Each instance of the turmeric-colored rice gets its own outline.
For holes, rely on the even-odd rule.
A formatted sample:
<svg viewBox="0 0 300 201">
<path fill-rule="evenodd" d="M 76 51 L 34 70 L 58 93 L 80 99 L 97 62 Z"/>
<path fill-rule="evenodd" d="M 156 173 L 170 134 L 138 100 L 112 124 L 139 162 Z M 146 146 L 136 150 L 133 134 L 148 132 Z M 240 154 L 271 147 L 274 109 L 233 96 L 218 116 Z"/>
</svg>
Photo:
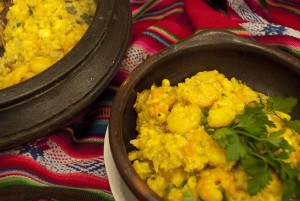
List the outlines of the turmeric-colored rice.
<svg viewBox="0 0 300 201">
<path fill-rule="evenodd" d="M 7 13 L 6 18 L 8 23 L 2 26 L 3 30 L 1 34 L 1 42 L 5 50 L 3 55 L 0 59 L 0 89 L 6 88 L 28 79 L 43 71 L 55 63 L 68 53 L 81 38 L 86 31 L 94 15 L 96 7 L 94 0 L 14 0 Z M 3 9 L 4 7 L 3 1 L 1 1 L 0 8 Z"/>
<path fill-rule="evenodd" d="M 241 167 L 235 167 L 235 161 L 228 162 L 224 149 L 206 131 L 201 120 L 203 113 L 207 111 L 207 124 L 212 128 L 217 128 L 228 126 L 234 119 L 237 114 L 243 113 L 245 105 L 253 101 L 266 100 L 268 97 L 251 89 L 247 86 L 234 78 L 229 80 L 222 74 L 215 70 L 211 71 L 200 72 L 194 76 L 175 86 L 171 86 L 169 80 L 163 80 L 161 86 L 154 85 L 150 88 L 138 93 L 134 107 L 138 115 L 137 124 L 138 137 L 130 142 L 135 146 L 136 150 L 130 152 L 128 157 L 139 176 L 143 179 L 152 190 L 165 200 L 171 201 L 188 200 L 219 201 L 227 200 L 231 201 L 278 201 L 282 200 L 283 183 L 273 171 L 271 174 L 273 179 L 263 190 L 252 196 L 247 192 L 247 175 Z M 294 166 L 300 167 L 300 135 L 287 127 L 283 137 L 296 149 L 287 161 Z M 284 127 L 284 123 L 279 121 L 275 116 L 269 116 L 276 125 L 275 130 Z M 290 116 L 284 113 L 277 113 L 289 120 Z"/>
</svg>

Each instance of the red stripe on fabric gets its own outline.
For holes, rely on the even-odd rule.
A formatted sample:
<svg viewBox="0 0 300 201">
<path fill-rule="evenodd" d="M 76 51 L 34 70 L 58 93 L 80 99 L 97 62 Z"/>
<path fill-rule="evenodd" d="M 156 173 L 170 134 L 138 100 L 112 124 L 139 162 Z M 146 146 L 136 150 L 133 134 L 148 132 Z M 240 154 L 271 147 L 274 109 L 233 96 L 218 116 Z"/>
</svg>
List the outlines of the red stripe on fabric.
<svg viewBox="0 0 300 201">
<path fill-rule="evenodd" d="M 132 29 L 131 38 L 131 42 L 135 41 L 137 37 L 139 37 L 140 34 L 150 26 L 156 24 L 157 22 L 162 20 L 171 21 L 182 24 L 187 25 L 186 23 L 188 23 L 186 14 L 185 12 L 179 13 L 177 12 L 158 20 L 154 19 L 138 21 L 133 24 Z M 165 0 L 163 1 L 152 8 L 149 12 L 154 10 L 157 11 L 161 10 L 172 5 L 182 1 L 174 0 Z M 184 10 L 183 6 L 178 6 L 174 8 L 181 8 Z"/>
<path fill-rule="evenodd" d="M 241 26 L 229 17 L 224 15 L 210 7 L 204 0 L 184 0 L 185 6 L 186 4 L 186 9 L 191 21 L 197 29 L 208 29 L 227 28 L 241 28 Z"/>
<path fill-rule="evenodd" d="M 96 118 L 100 118 L 104 120 L 108 120 L 110 116 L 111 106 L 112 105 L 102 105 L 100 108 L 99 114 L 96 116 Z"/>
<path fill-rule="evenodd" d="M 163 49 L 167 47 L 161 43 L 153 38 L 150 37 L 146 35 L 141 35 L 137 41 L 137 45 L 139 45 L 141 49 L 142 49 L 148 53 L 150 55 L 152 55 L 163 50 Z"/>
<path fill-rule="evenodd" d="M 128 76 L 130 73 L 130 72 L 123 70 L 119 70 L 115 76 L 112 81 L 112 83 L 118 86 L 120 86 L 123 82 Z"/>
<path fill-rule="evenodd" d="M 152 17 L 158 17 L 170 12 L 174 10 L 180 10 L 184 11 L 184 5 L 182 4 L 177 4 L 183 1 L 179 0 L 163 0 L 161 3 L 152 8 L 145 13 L 147 14 L 152 13 L 152 15 L 150 16 L 145 16 L 145 18 Z M 143 15 L 139 20 L 143 20 L 143 16 L 144 17 Z M 163 10 L 165 11 L 160 13 L 159 11 L 163 11 Z M 164 10 L 165 9 L 167 10 Z"/>
<path fill-rule="evenodd" d="M 259 0 L 245 0 L 245 2 L 252 11 L 260 16 L 266 20 L 270 22 L 272 20 L 268 13 L 267 9 L 262 4 Z"/>
<path fill-rule="evenodd" d="M 227 3 L 227 10 L 228 14 L 232 20 L 233 20 L 237 23 L 240 24 L 238 23 L 242 23 L 247 22 L 247 21 L 241 18 L 228 4 L 228 1 Z"/>
<path fill-rule="evenodd" d="M 146 30 L 150 30 L 150 31 L 155 33 L 161 37 L 165 40 L 172 44 L 173 44 L 186 37 L 192 34 L 188 27 L 183 27 L 180 25 L 179 24 L 168 21 L 161 21 L 154 25 L 150 27 Z M 182 29 L 182 30 L 180 29 L 181 27 Z"/>
<path fill-rule="evenodd" d="M 144 13 L 146 13 L 150 10 L 158 5 L 163 1 L 165 0 L 148 0 L 146 1 L 145 1 L 143 5 L 139 7 L 139 9 L 134 11 L 133 13 L 133 17 L 138 17 Z"/>
<path fill-rule="evenodd" d="M 292 3 L 294 3 L 299 5 L 300 7 L 300 0 L 288 0 Z"/>
<path fill-rule="evenodd" d="M 99 114 L 101 115 L 97 116 L 99 119 L 108 120 L 110 117 L 109 113 L 108 115 L 106 114 Z"/>
<path fill-rule="evenodd" d="M 162 1 L 158 4 L 153 7 L 154 8 L 149 9 L 148 13 L 149 12 L 151 12 L 160 10 L 170 6 L 171 5 L 175 4 L 179 2 L 182 2 L 182 0 L 164 0 Z M 183 7 L 182 5 L 181 7 Z"/>
<path fill-rule="evenodd" d="M 193 31 L 190 27 L 183 24 L 177 23 L 172 21 L 168 21 L 164 20 L 166 21 L 160 21 L 157 23 L 155 25 L 160 27 L 165 30 L 166 30 L 174 35 L 180 39 L 183 39 L 191 35 L 192 35 Z"/>
<path fill-rule="evenodd" d="M 63 133 L 56 134 L 49 136 L 49 140 L 50 139 L 57 143 L 59 147 L 61 147 L 64 152 L 70 156 L 75 158 L 79 158 L 83 159 L 88 158 L 93 158 L 101 156 L 102 158 L 103 154 L 103 144 L 93 144 L 92 142 L 84 144 L 85 143 L 78 143 L 74 142 L 72 136 L 65 132 L 61 132 Z M 101 138 L 89 138 L 92 140 L 94 139 L 95 141 L 97 140 L 99 141 L 103 139 Z"/>
<path fill-rule="evenodd" d="M 300 1 L 294 0 L 295 1 L 289 0 L 287 1 L 289 2 L 284 1 L 272 0 L 266 0 L 266 4 L 267 4 L 274 7 L 281 7 L 283 9 L 291 10 L 291 12 L 298 12 L 299 14 L 300 10 Z"/>
<path fill-rule="evenodd" d="M 300 41 L 297 39 L 292 37 L 286 36 L 266 36 L 264 37 L 255 37 L 256 41 L 269 45 L 271 45 L 279 48 L 285 51 L 290 53 L 291 55 L 296 57 L 300 59 Z"/>
<path fill-rule="evenodd" d="M 11 156 L 0 156 L 1 163 L 0 170 L 7 170 L 7 172 L 4 176 L 14 175 L 23 175 L 31 178 L 35 180 L 34 177 L 35 176 L 50 183 L 61 185 L 76 187 L 83 188 L 92 188 L 99 189 L 110 190 L 109 185 L 108 179 L 97 176 L 89 175 L 91 174 L 77 173 L 61 174 L 53 172 L 48 169 L 37 162 L 27 157 L 23 156 L 16 156 L 9 155 Z M 22 167 L 21 171 L 14 171 L 14 169 L 18 169 Z M 22 174 L 22 169 L 27 173 Z"/>
<path fill-rule="evenodd" d="M 152 25 L 154 25 L 158 22 L 163 21 L 171 21 L 182 24 L 185 18 L 183 15 L 185 14 L 183 13 L 174 13 L 170 15 L 169 15 L 162 19 L 158 20 L 153 19 L 149 20 L 139 21 L 133 24 L 132 29 L 132 41 L 135 41 L 141 34 L 144 31 L 149 27 Z"/>
<path fill-rule="evenodd" d="M 170 21 L 163 20 L 155 24 L 155 26 L 167 31 L 181 40 L 191 35 L 192 31 L 190 27 Z M 163 50 L 166 46 L 157 40 L 147 35 L 141 35 L 135 42 L 136 45 L 140 48 L 144 50 L 147 54 L 152 55 L 158 52 Z M 163 37 L 162 38 L 165 36 L 160 34 L 158 35 Z"/>
<path fill-rule="evenodd" d="M 87 123 L 89 123 L 94 121 L 98 119 L 108 120 L 110 116 L 111 106 L 112 105 L 105 105 L 102 103 L 99 105 L 94 105 L 93 111 L 92 109 L 84 118 L 84 122 Z"/>
<path fill-rule="evenodd" d="M 255 37 L 256 40 L 263 43 L 268 44 L 280 44 L 288 46 L 298 51 L 300 50 L 300 40 L 296 38 L 289 36 L 277 35 L 273 35 L 275 36 L 265 36 Z"/>
<path fill-rule="evenodd" d="M 280 24 L 284 26 L 290 27 L 297 30 L 300 30 L 300 16 L 288 11 L 288 10 L 283 9 L 269 6 L 267 6 L 269 13 L 275 23 Z"/>
<path fill-rule="evenodd" d="M 153 16 L 149 16 L 138 20 L 136 23 L 139 22 L 147 20 L 154 20 L 158 21 L 162 19 L 167 19 L 169 15 L 170 16 L 172 17 L 177 14 L 182 15 L 180 14 L 184 12 L 182 8 L 175 8 L 167 12 L 163 13 Z M 168 20 L 170 20 L 169 18 Z"/>
</svg>

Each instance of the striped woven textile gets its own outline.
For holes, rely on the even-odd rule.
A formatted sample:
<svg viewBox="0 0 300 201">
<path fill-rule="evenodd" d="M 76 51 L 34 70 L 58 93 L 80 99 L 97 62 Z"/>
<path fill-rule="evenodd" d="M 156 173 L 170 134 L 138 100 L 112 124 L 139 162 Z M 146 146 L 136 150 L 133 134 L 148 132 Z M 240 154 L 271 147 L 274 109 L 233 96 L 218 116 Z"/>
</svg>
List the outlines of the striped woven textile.
<svg viewBox="0 0 300 201">
<path fill-rule="evenodd" d="M 130 0 L 133 19 L 131 42 L 127 52 L 118 72 L 108 87 L 98 98 L 83 118 L 69 126 L 52 134 L 9 151 L 0 152 L 0 200 L 6 201 L 13 200 L 50 200 L 114 200 L 109 184 L 105 167 L 103 153 L 105 132 L 108 124 L 112 102 L 117 89 L 127 76 L 147 58 L 161 51 L 165 48 L 197 32 L 209 29 L 217 29 L 226 30 L 241 36 L 249 38 L 258 42 L 279 48 L 300 59 L 300 0 L 188 0 Z"/>
</svg>

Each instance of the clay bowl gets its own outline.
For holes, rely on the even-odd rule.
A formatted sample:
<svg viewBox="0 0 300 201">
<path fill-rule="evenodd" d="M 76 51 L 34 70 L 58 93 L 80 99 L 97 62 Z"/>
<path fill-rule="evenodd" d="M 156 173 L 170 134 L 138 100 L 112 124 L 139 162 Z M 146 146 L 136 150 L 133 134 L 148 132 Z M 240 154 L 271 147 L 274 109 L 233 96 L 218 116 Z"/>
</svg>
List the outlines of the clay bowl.
<svg viewBox="0 0 300 201">
<path fill-rule="evenodd" d="M 50 133 L 72 120 L 77 115 L 91 104 L 105 88 L 114 76 L 127 49 L 130 36 L 131 13 L 128 1 L 120 0 L 99 0 L 94 18 L 90 26 L 85 34 L 75 47 L 63 58 L 51 67 L 33 78 L 16 85 L 0 91 L 0 149 L 5 149 L 12 148 Z"/>
<path fill-rule="evenodd" d="M 230 33 L 218 31 L 210 31 L 197 34 L 177 44 L 154 56 L 150 57 L 132 73 L 120 88 L 114 100 L 110 119 L 109 130 L 109 136 L 110 146 L 115 164 L 121 177 L 132 192 L 139 200 L 150 201 L 162 200 L 154 193 L 147 186 L 137 175 L 128 159 L 128 153 L 135 148 L 128 142 L 132 139 L 136 138 L 137 133 L 135 129 L 137 116 L 133 108 L 137 93 L 149 87 L 154 83 L 160 85 L 162 79 L 168 78 L 173 86 L 178 83 L 200 71 L 217 69 L 228 78 L 234 77 L 245 82 L 253 89 L 266 94 L 271 94 L 286 97 L 292 96 L 300 100 L 300 61 L 293 57 L 276 49 L 264 46 L 250 40 L 236 36 Z M 300 118 L 300 106 L 299 103 L 292 114 L 295 118 Z"/>
</svg>

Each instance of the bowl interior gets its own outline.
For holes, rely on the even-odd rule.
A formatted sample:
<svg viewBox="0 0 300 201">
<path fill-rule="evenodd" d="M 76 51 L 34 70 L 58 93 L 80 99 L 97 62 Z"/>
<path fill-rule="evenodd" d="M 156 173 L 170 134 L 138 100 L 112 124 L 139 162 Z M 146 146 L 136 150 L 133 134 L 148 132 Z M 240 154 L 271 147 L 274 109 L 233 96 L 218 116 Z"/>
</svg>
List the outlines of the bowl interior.
<svg viewBox="0 0 300 201">
<path fill-rule="evenodd" d="M 300 100 L 300 77 L 299 73 L 293 70 L 291 66 L 278 58 L 271 55 L 264 54 L 255 50 L 245 49 L 241 47 L 225 47 L 220 46 L 210 47 L 192 48 L 187 51 L 182 51 L 158 61 L 154 64 L 150 68 L 143 78 L 134 83 L 134 87 L 129 90 L 129 97 L 125 107 L 122 120 L 123 136 L 127 152 L 133 149 L 129 142 L 131 139 L 135 138 L 137 134 L 135 130 L 137 115 L 133 108 L 137 93 L 145 89 L 150 88 L 153 83 L 160 85 L 162 79 L 166 78 L 170 80 L 172 87 L 178 83 L 184 81 L 184 79 L 193 75 L 200 71 L 217 70 L 228 78 L 234 77 L 245 82 L 248 86 L 257 91 L 267 94 L 285 97 L 294 97 Z M 293 111 L 292 115 L 297 118 L 300 118 L 300 104 L 298 104 Z"/>
<path fill-rule="evenodd" d="M 130 140 L 136 138 L 137 134 L 135 129 L 137 116 L 133 106 L 137 93 L 145 89 L 150 88 L 153 83 L 160 85 L 162 79 L 166 78 L 170 80 L 172 86 L 195 74 L 200 71 L 217 70 L 228 78 L 234 77 L 245 82 L 248 86 L 257 91 L 267 94 L 285 97 L 294 97 L 300 100 L 300 70 L 300 63 L 294 63 L 289 61 L 283 56 L 274 55 L 272 51 L 265 51 L 265 49 L 236 43 L 231 44 L 225 43 L 215 43 L 188 47 L 183 45 L 178 49 L 175 48 L 159 56 L 155 56 L 134 71 L 119 91 L 114 103 L 113 110 L 118 107 L 118 115 L 112 112 L 110 123 L 110 137 L 112 152 L 118 169 L 121 175 L 130 188 L 140 199 L 149 200 L 160 200 L 154 195 L 149 196 L 150 192 L 146 189 L 145 185 L 135 178 L 136 175 L 126 155 L 135 148 L 130 144 Z M 300 118 L 300 105 L 299 103 L 291 114 L 296 118 Z"/>
<path fill-rule="evenodd" d="M 105 89 L 117 71 L 120 63 L 127 49 L 130 37 L 131 17 L 130 5 L 128 1 L 118 0 L 96 0 L 97 4 L 97 8 L 93 20 L 85 34 L 69 53 L 51 67 L 34 77 L 23 82 L 8 88 L 0 90 L 0 150 L 15 148 L 20 145 L 54 132 L 78 119 Z"/>
</svg>

